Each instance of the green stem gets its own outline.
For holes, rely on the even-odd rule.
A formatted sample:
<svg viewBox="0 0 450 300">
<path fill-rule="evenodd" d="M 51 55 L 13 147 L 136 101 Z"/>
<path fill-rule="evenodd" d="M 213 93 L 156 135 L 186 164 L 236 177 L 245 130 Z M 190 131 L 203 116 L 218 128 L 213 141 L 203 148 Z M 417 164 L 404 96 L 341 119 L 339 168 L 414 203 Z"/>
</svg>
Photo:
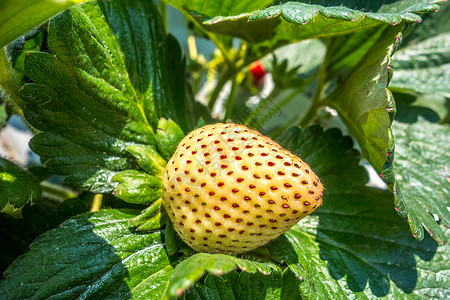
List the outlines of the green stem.
<svg viewBox="0 0 450 300">
<path fill-rule="evenodd" d="M 305 127 L 313 122 L 317 114 L 317 111 L 324 105 L 324 101 L 323 96 L 325 88 L 325 84 L 327 76 L 328 60 L 330 53 L 329 51 L 331 43 L 331 39 L 326 39 L 326 45 L 327 53 L 323 62 L 319 70 L 318 81 L 314 94 L 312 98 L 312 102 L 310 106 L 298 124 L 301 127 Z"/>
<path fill-rule="evenodd" d="M 232 79 L 232 84 L 229 97 L 228 98 L 226 103 L 226 107 L 224 121 L 226 122 L 231 116 L 233 112 L 233 109 L 235 101 L 235 96 L 237 88 L 237 74 L 235 74 L 235 75 Z"/>
<path fill-rule="evenodd" d="M 314 101 L 313 102 L 310 106 L 307 111 L 298 124 L 298 126 L 302 127 L 302 128 L 307 126 L 311 124 L 313 121 L 316 115 L 318 110 L 322 107 L 322 104 L 317 101 L 318 102 Z"/>
<path fill-rule="evenodd" d="M 324 84 L 326 76 L 325 69 L 326 69 L 325 64 L 326 66 L 325 61 L 319 72 L 319 76 L 318 83 L 313 96 L 312 98 L 312 102 L 306 113 L 303 116 L 298 124 L 298 126 L 303 127 L 301 128 L 305 127 L 313 122 L 317 114 L 317 111 L 324 105 L 323 102 Z"/>
<path fill-rule="evenodd" d="M 222 89 L 228 80 L 230 79 L 234 72 L 234 70 L 227 68 L 219 79 L 216 86 L 211 95 L 210 102 L 209 100 L 208 107 L 211 111 L 212 110 Z"/>
<path fill-rule="evenodd" d="M 220 51 L 227 65 L 231 68 L 233 65 L 232 61 L 234 61 L 230 58 L 230 54 L 229 52 L 223 44 L 223 43 L 219 41 L 216 34 L 203 30 L 204 29 L 200 27 L 203 31 L 208 37 L 215 45 Z"/>
<path fill-rule="evenodd" d="M 25 105 L 24 101 L 20 97 L 18 92 L 20 87 L 14 75 L 14 70 L 10 66 L 6 54 L 5 48 L 1 48 L 0 51 L 0 88 L 3 88 L 9 97 L 9 99 L 13 101 L 22 111 Z"/>
<path fill-rule="evenodd" d="M 100 210 L 102 201 L 103 199 L 103 194 L 95 194 L 92 205 L 91 206 L 91 212 L 95 212 Z"/>
<path fill-rule="evenodd" d="M 56 198 L 62 200 L 66 200 L 71 198 L 75 198 L 78 196 L 73 191 L 63 187 L 59 185 L 57 185 L 44 181 L 39 184 L 43 194 L 44 195 L 49 198 Z"/>
<path fill-rule="evenodd" d="M 296 115 L 289 120 L 283 123 L 283 125 L 274 130 L 275 131 L 270 132 L 270 136 L 275 139 L 282 133 L 289 128 L 294 127 L 298 118 Z"/>
<path fill-rule="evenodd" d="M 300 92 L 299 89 L 296 89 L 293 91 L 279 102 L 277 105 L 277 106 L 280 110 L 282 108 L 294 99 L 296 95 Z M 268 113 L 264 115 L 259 119 L 259 123 L 262 124 L 272 117 L 275 112 L 275 110 L 268 110 Z"/>
<path fill-rule="evenodd" d="M 245 125 L 250 126 L 255 120 L 255 119 L 263 109 L 267 107 L 267 102 L 269 102 L 271 98 L 273 98 L 278 94 L 279 90 L 276 86 L 275 86 L 267 97 L 261 100 L 257 105 L 257 106 L 252 112 L 246 119 L 244 122 Z"/>
</svg>

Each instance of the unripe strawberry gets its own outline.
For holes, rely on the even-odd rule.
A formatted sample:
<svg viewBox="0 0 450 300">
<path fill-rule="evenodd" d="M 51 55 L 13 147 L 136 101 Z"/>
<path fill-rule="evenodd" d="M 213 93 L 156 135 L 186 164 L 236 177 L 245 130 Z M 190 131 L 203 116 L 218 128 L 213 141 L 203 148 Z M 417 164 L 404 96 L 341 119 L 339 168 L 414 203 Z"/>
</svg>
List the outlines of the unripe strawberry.
<svg viewBox="0 0 450 300">
<path fill-rule="evenodd" d="M 234 124 L 213 124 L 194 130 L 181 141 L 175 153 L 169 161 L 164 174 L 164 206 L 182 240 L 195 250 L 200 252 L 237 254 L 249 251 L 263 245 L 287 231 L 301 219 L 314 211 L 322 203 L 323 187 L 319 179 L 307 164 L 272 140 L 245 126 Z"/>
</svg>

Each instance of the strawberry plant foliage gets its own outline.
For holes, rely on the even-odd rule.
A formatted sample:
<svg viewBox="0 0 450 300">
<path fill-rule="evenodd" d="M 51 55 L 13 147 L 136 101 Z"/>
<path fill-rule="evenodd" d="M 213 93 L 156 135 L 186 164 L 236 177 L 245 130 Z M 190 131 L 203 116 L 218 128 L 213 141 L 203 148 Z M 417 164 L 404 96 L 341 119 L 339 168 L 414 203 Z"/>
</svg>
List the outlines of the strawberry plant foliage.
<svg viewBox="0 0 450 300">
<path fill-rule="evenodd" d="M 41 190 L 35 178 L 30 174 L 20 167 L 9 161 L 2 158 L 0 158 L 0 211 L 7 212 L 13 214 L 15 210 L 19 210 L 26 204 L 30 202 L 32 203 L 38 201 L 41 194 Z"/>
<path fill-rule="evenodd" d="M 253 300 L 262 299 L 301 299 L 299 291 L 295 285 L 295 275 L 288 269 L 283 272 L 277 272 L 273 271 L 269 274 L 265 275 L 260 273 L 256 273 L 252 274 L 247 272 L 239 274 L 235 271 L 222 277 L 211 275 L 207 276 L 204 284 L 198 283 L 184 294 L 183 299 L 219 299 L 220 297 L 230 299 L 249 299 Z"/>
<path fill-rule="evenodd" d="M 445 298 L 449 298 L 449 249 L 446 241 L 449 233 L 448 192 L 448 115 L 446 109 L 448 52 L 448 32 L 441 30 L 429 38 L 417 29 L 423 13 L 435 11 L 443 1 L 393 1 L 387 5 L 380 1 L 293 1 L 166 1 L 183 12 L 201 34 L 214 42 L 219 49 L 208 63 L 189 45 L 188 65 L 176 38 L 166 32 L 167 15 L 164 4 L 158 1 L 163 17 L 151 1 L 101 0 L 78 5 L 50 19 L 35 51 L 21 52 L 20 39 L 10 48 L 21 60 L 8 66 L 3 50 L 0 55 L 0 85 L 35 133 L 30 145 L 50 173 L 64 175 L 64 184 L 98 193 L 111 194 L 127 202 L 119 202 L 120 209 L 107 209 L 75 216 L 37 238 L 26 253 L 9 265 L 0 282 L 0 299 L 65 297 L 70 298 L 165 299 L 169 298 L 200 299 L 234 298 L 251 299 L 288 299 Z M 278 238 L 260 240 L 247 253 L 240 243 L 233 255 L 215 245 L 191 246 L 192 238 L 209 239 L 207 235 L 194 236 L 196 229 L 216 230 L 218 240 L 241 232 L 230 226 L 224 234 L 207 220 L 216 212 L 241 224 L 241 217 L 232 218 L 237 204 L 248 227 L 257 224 L 260 231 L 270 225 Z M 22 169 L 1 158 L 0 171 L 0 209 L 8 202 L 17 208 L 40 199 L 40 182 Z M 244 159 L 233 142 L 239 133 L 222 141 L 226 147 L 213 146 L 220 131 L 200 137 L 195 133 L 230 121 L 251 126 L 240 140 L 256 135 L 264 145 L 280 144 L 268 157 L 263 150 L 253 153 L 273 164 L 258 168 L 255 160 Z M 292 181 L 269 185 L 279 179 L 266 172 L 289 153 L 300 156 L 299 169 L 310 171 L 298 186 Z M 274 87 L 269 96 L 264 96 L 267 81 L 256 87 L 247 73 L 247 66 L 260 58 L 272 75 Z M 35 224 L 28 204 L 21 222 L 7 216 L 0 221 L 16 228 L 6 232 L 15 242 L 22 240 L 21 224 Z M 360 152 L 389 186 L 387 190 L 366 186 L 370 178 L 361 163 Z M 206 183 L 215 187 L 197 198 L 208 199 L 197 203 L 193 185 L 201 171 L 210 174 Z M 282 209 L 292 209 L 293 219 L 299 213 L 312 214 L 277 231 Z M 411 35 L 420 39 L 397 51 L 406 25 L 414 23 Z M 8 11 L 18 36 L 37 24 L 18 20 Z M 310 51 L 299 66 L 286 61 L 286 53 L 302 53 Z M 59 8 L 42 2 L 41 20 L 71 2 L 63 1 Z M 302 210 L 284 202 L 276 210 L 265 206 L 299 196 Z M 296 170 L 295 161 L 276 170 L 279 177 Z M 254 183 L 239 188 L 250 177 L 258 183 L 258 195 L 250 193 Z M 214 181 L 222 169 L 235 172 L 223 181 Z M 69 216 L 49 218 L 49 230 Z M 398 52 L 399 75 L 392 77 L 393 63 Z M 9 263 L 20 250 L 2 253 Z M 261 203 L 254 201 L 267 195 L 280 197 Z M 46 210 L 45 216 L 65 210 L 62 204 L 59 209 Z M 220 189 L 230 184 L 238 184 L 226 194 Z M 224 158 L 234 157 L 233 163 L 222 168 Z M 280 195 L 273 191 L 295 189 L 299 191 Z M 2 34 L 5 44 L 16 36 Z M 122 209 L 125 205 L 133 205 L 142 211 Z M 214 112 L 193 99 L 194 94 Z M 294 110 L 285 118 L 286 104 Z M 256 213 L 260 209 L 277 219 Z M 251 209 L 242 208 L 247 202 L 253 201 Z M 189 218 L 201 210 L 202 218 Z M 193 249 L 221 254 L 195 253 Z M 213 160 L 211 148 L 220 152 Z M 331 124 L 342 129 L 324 129 Z M 395 98 L 399 99 L 397 120 Z M 417 80 L 427 73 L 427 81 Z M 6 25 L 0 21 L 0 34 Z M 231 37 L 240 39 L 238 47 Z M 392 78 L 393 94 L 388 90 Z M 263 56 L 274 52 L 276 57 Z"/>
<path fill-rule="evenodd" d="M 125 148 L 134 144 L 144 144 L 155 147 L 155 135 L 158 117 L 173 117 L 186 131 L 196 123 L 195 114 L 185 115 L 184 80 L 179 78 L 182 71 L 179 54 L 172 41 L 158 25 L 158 18 L 152 5 L 140 1 L 127 6 L 119 3 L 103 2 L 98 5 L 90 3 L 70 10 L 50 21 L 48 43 L 51 53 L 38 52 L 30 53 L 25 60 L 25 74 L 35 83 L 25 85 L 20 93 L 26 104 L 25 115 L 31 125 L 42 132 L 34 137 L 30 144 L 33 150 L 48 159 L 45 165 L 55 173 L 67 175 L 66 182 L 73 186 L 90 188 L 94 191 L 108 191 L 112 189 L 111 177 L 118 171 L 127 169 L 132 161 Z M 145 14 L 133 15 L 134 10 L 144 11 Z M 151 51 L 137 51 L 137 46 Z M 177 68 L 171 68 L 175 62 L 179 62 Z M 146 18 L 152 14 L 155 18 Z M 191 100 L 187 105 L 194 105 Z M 168 47 L 172 49 L 169 56 Z M 190 116 L 194 121 L 189 123 Z"/>
<path fill-rule="evenodd" d="M 294 152 L 305 153 L 303 158 L 311 164 L 325 184 L 324 204 L 313 217 L 304 219 L 286 234 L 270 243 L 268 249 L 276 260 L 286 262 L 297 277 L 303 278 L 302 293 L 313 298 L 318 291 L 326 298 L 345 299 L 348 293 L 354 293 L 360 297 L 395 295 L 405 292 L 425 296 L 428 291 L 419 288 L 428 277 L 435 278 L 440 277 L 427 262 L 433 256 L 442 259 L 448 255 L 445 248 L 437 248 L 438 244 L 428 236 L 425 242 L 417 242 L 407 231 L 407 225 L 393 210 L 393 197 L 389 192 L 367 187 L 365 170 L 358 163 L 358 155 L 353 152 L 351 139 L 343 138 L 337 130 L 328 130 L 321 134 L 319 127 L 311 127 L 304 130 L 292 129 L 280 138 L 281 144 Z M 445 282 L 437 280 L 432 294 L 435 298 L 446 293 Z"/>
<path fill-rule="evenodd" d="M 127 222 L 137 214 L 133 211 L 104 210 L 98 213 L 81 215 L 65 222 L 58 228 L 48 232 L 36 240 L 29 251 L 16 262 L 18 267 L 10 268 L 5 274 L 6 279 L 2 283 L 0 289 L 0 296 L 4 299 L 34 297 L 40 299 L 58 296 L 68 298 L 86 297 L 115 298 L 129 298 L 132 293 L 137 297 L 160 299 L 164 292 L 169 278 L 173 270 L 171 262 L 165 253 L 161 232 L 157 231 L 146 234 L 136 234 L 131 231 Z M 45 266 L 45 276 L 40 270 Z M 26 285 L 22 289 L 20 282 Z M 28 269 L 25 273 L 23 267 Z"/>
</svg>

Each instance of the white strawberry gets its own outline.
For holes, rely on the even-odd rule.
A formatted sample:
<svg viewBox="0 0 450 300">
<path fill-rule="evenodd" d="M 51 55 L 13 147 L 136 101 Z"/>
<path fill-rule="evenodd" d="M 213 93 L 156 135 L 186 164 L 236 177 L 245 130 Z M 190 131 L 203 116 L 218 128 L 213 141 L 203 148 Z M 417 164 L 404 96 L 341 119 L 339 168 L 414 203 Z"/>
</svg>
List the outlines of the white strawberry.
<svg viewBox="0 0 450 300">
<path fill-rule="evenodd" d="M 164 175 L 164 194 L 163 203 L 168 214 L 182 240 L 195 250 L 200 252 L 237 254 L 249 251 L 263 245 L 287 231 L 302 218 L 310 214 L 322 203 L 323 187 L 319 179 L 307 164 L 272 140 L 245 126 L 234 124 L 213 124 L 194 130 L 181 141 L 175 153 L 167 164 Z"/>
</svg>

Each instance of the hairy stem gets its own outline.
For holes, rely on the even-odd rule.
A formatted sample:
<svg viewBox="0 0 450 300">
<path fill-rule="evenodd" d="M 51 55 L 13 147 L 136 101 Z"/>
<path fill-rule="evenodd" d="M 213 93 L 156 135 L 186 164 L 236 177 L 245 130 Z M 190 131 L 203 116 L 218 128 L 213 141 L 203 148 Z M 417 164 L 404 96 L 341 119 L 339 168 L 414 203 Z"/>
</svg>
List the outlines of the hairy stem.
<svg viewBox="0 0 450 300">
<path fill-rule="evenodd" d="M 267 107 L 267 102 L 268 102 L 278 94 L 280 90 L 275 86 L 267 97 L 261 100 L 257 105 L 257 106 L 252 112 L 246 119 L 244 122 L 245 125 L 250 126 L 251 126 L 251 124 L 255 122 L 255 118 L 259 115 L 261 111 Z"/>
<path fill-rule="evenodd" d="M 231 116 L 232 114 L 235 100 L 235 96 L 237 88 L 237 74 L 235 74 L 235 75 L 232 79 L 232 84 L 230 94 L 227 100 L 226 104 L 224 121 L 226 122 Z"/>
<path fill-rule="evenodd" d="M 281 109 L 282 108 L 292 101 L 299 92 L 298 88 L 297 90 L 296 88 L 294 91 L 290 93 L 280 101 L 277 105 L 277 109 Z M 262 124 L 272 117 L 273 115 L 276 111 L 275 109 L 271 110 L 268 110 L 266 114 L 263 114 L 258 123 Z"/>
</svg>

